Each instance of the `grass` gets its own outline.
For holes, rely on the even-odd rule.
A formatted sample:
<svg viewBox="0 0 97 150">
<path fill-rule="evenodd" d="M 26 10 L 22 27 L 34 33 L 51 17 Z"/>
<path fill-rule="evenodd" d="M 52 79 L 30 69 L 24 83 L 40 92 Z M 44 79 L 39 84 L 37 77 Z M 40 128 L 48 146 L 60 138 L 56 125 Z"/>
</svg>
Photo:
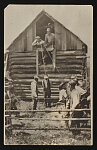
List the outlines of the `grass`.
<svg viewBox="0 0 97 150">
<path fill-rule="evenodd" d="M 11 134 L 9 129 L 9 132 L 7 129 L 5 139 L 5 144 L 8 145 L 91 145 L 91 136 L 90 132 L 83 131 L 78 135 L 73 135 L 71 131 L 67 130 L 61 131 L 63 130 L 32 130 L 32 131 L 14 130 L 13 131 Z M 38 127 L 41 128 L 62 128 L 66 127 L 66 125 L 65 121 L 44 121 L 36 120 L 38 121 L 26 120 L 18 120 L 12 119 L 13 129 L 17 126 L 20 130 L 22 127 L 22 129 L 26 127 L 31 129 L 32 128 Z M 22 117 L 27 117 L 44 118 L 60 118 L 64 117 L 65 113 L 64 112 L 60 113 L 56 112 L 47 113 L 39 112 L 35 113 L 29 112 L 31 113 L 20 113 L 19 115 Z M 22 109 L 27 110 L 32 109 L 32 107 L 31 102 L 25 102 L 21 101 L 18 105 L 18 109 Z M 37 109 L 41 109 L 39 110 L 46 109 L 46 110 L 49 109 L 53 110 L 60 109 L 64 109 L 64 105 L 61 105 L 57 107 L 45 108 L 43 104 L 44 103 L 38 103 Z"/>
</svg>

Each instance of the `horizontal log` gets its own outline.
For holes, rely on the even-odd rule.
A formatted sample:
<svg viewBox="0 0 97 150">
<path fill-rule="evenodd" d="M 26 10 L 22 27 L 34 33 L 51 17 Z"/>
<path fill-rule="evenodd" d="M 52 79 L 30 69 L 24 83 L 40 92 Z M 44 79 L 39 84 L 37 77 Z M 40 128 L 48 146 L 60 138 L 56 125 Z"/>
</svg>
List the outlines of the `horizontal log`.
<svg viewBox="0 0 97 150">
<path fill-rule="evenodd" d="M 9 54 L 9 58 L 24 57 L 36 57 L 36 53 L 34 52 L 30 53 L 15 53 Z"/>
<path fill-rule="evenodd" d="M 58 52 L 71 53 L 78 52 L 76 53 L 83 52 L 83 50 L 81 49 L 65 49 L 67 50 L 61 49 L 57 49 L 57 53 Z"/>
<path fill-rule="evenodd" d="M 35 65 L 36 64 L 36 60 L 28 60 L 24 61 L 12 61 L 14 62 L 10 61 L 9 63 L 9 66 L 14 65 Z"/>
<path fill-rule="evenodd" d="M 84 111 L 91 111 L 91 109 L 87 109 L 83 108 L 85 109 L 71 109 L 57 110 L 5 110 L 5 112 L 25 112 L 23 113 L 30 112 L 46 112 L 44 113 L 53 112 L 72 112 L 77 111 L 75 112 Z"/>
<path fill-rule="evenodd" d="M 23 95 L 26 96 L 24 95 L 30 96 L 31 94 L 31 90 L 25 90 L 21 89 L 19 90 L 20 89 L 15 89 L 15 93 L 23 96 Z M 59 96 L 59 91 L 51 91 L 51 95 L 54 96 L 52 95 L 56 96 Z M 40 91 L 38 95 L 41 96 L 43 96 L 43 94 L 44 96 L 43 91 Z"/>
<path fill-rule="evenodd" d="M 31 96 L 31 90 L 23 91 L 21 88 L 20 90 L 16 90 L 13 92 L 17 95 L 24 96 L 29 96 L 27 97 Z M 59 92 L 53 93 L 55 92 L 51 91 L 51 97 L 54 96 L 59 96 Z M 40 97 L 44 95 L 43 92 L 44 91 L 41 91 L 38 93 L 38 97 Z"/>
<path fill-rule="evenodd" d="M 15 68 L 20 69 L 27 69 L 25 68 L 30 69 L 36 68 L 36 65 L 13 65 L 12 64 L 11 69 L 17 69 Z"/>
<path fill-rule="evenodd" d="M 14 85 L 14 88 L 18 90 L 20 89 L 25 90 L 31 90 L 31 85 L 25 86 L 19 86 L 19 83 L 18 86 Z M 54 91 L 59 91 L 59 88 L 57 87 L 52 87 L 52 84 L 51 86 L 51 90 Z M 40 91 L 43 91 L 43 87 L 41 86 L 42 87 L 38 87 L 39 92 Z"/>
<path fill-rule="evenodd" d="M 12 80 L 17 79 L 33 79 L 33 77 L 35 73 L 34 71 L 33 74 L 13 74 L 10 76 L 14 79 Z M 60 71 L 60 73 L 68 74 L 72 74 L 70 75 L 75 74 L 79 74 L 83 73 L 79 70 L 74 70 L 66 71 L 62 70 L 64 71 Z M 41 72 L 42 75 L 44 72 Z M 49 71 L 48 72 L 49 74 Z M 52 73 L 53 75 L 53 72 Z M 61 76 L 60 75 L 60 77 L 61 77 Z"/>
<path fill-rule="evenodd" d="M 36 69 L 31 69 L 33 70 L 28 69 L 24 70 L 26 69 L 11 69 L 10 72 L 11 75 L 16 74 L 32 74 L 36 73 Z"/>
<path fill-rule="evenodd" d="M 12 62 L 21 61 L 19 62 L 23 61 L 21 62 L 29 61 L 33 61 L 34 60 L 35 62 L 36 58 L 37 57 L 24 57 L 20 58 L 11 58 L 10 57 L 9 62 L 11 61 Z"/>
<path fill-rule="evenodd" d="M 77 70 L 73 69 L 72 70 L 68 69 L 70 70 L 56 70 L 56 72 L 52 72 L 48 71 L 46 72 L 47 74 L 50 73 L 58 73 L 71 74 L 75 74 L 73 73 L 77 74 L 80 73 L 78 74 L 82 74 L 82 70 L 75 69 Z M 43 71 L 38 72 L 41 74 L 46 73 Z"/>
<path fill-rule="evenodd" d="M 35 120 L 44 121 L 42 120 L 47 121 L 60 121 L 73 120 L 79 120 L 80 122 L 80 120 L 84 121 L 91 120 L 91 118 L 70 118 L 58 119 L 44 118 L 23 118 L 15 117 L 11 117 L 9 116 L 8 118 L 22 120 L 30 120 L 37 121 Z"/>
<path fill-rule="evenodd" d="M 68 56 L 86 56 L 83 52 L 79 52 L 71 51 L 73 52 L 63 51 L 59 51 L 61 52 L 57 51 L 56 55 L 59 56 L 63 56 L 61 55 Z"/>
<path fill-rule="evenodd" d="M 80 74 L 66 74 L 68 75 L 64 74 L 48 74 L 49 77 L 51 81 L 56 81 L 54 82 L 59 81 L 63 81 L 64 78 L 64 82 L 66 79 L 66 81 L 70 79 L 71 77 L 71 75 L 75 75 L 80 79 L 81 79 L 84 77 Z M 30 84 L 35 74 L 29 79 L 24 78 L 26 79 L 21 78 L 23 79 L 16 79 L 15 77 L 14 82 L 16 84 L 20 83 L 18 84 L 22 83 L 20 84 L 28 84 L 26 85 Z M 39 75 L 39 81 L 41 82 L 43 80 L 44 74 L 40 74 L 42 75 Z"/>
<path fill-rule="evenodd" d="M 77 56 L 71 55 L 73 56 L 60 55 L 62 56 L 58 55 L 57 54 L 56 59 L 82 59 L 87 57 L 85 56 Z"/>
<path fill-rule="evenodd" d="M 78 67 L 82 68 L 81 67 L 83 68 L 84 66 L 81 64 L 67 64 L 69 63 L 65 64 L 66 63 L 62 64 L 57 64 L 56 68 L 57 67 L 64 68 L 64 67 L 67 68 L 71 67 L 70 68 L 76 67 L 74 68 Z"/>
<path fill-rule="evenodd" d="M 91 131 L 91 128 L 76 128 L 78 129 L 74 128 L 36 128 L 30 129 L 26 128 L 20 129 L 14 128 L 16 129 L 12 129 L 14 130 L 12 131 L 19 132 L 23 130 L 23 132 L 27 132 L 27 134 L 29 130 L 30 133 L 30 135 L 33 130 L 35 133 L 35 130 L 41 130 L 39 131 L 44 130 L 42 131 L 46 130 L 44 131 L 48 130 L 46 131 L 51 130 L 53 131 L 58 130 L 56 131 L 60 130 L 58 131 L 62 130 L 60 131 L 71 130 L 78 130 L 87 131 Z"/>
<path fill-rule="evenodd" d="M 14 51 L 9 51 L 9 54 L 24 54 L 35 53 L 37 51 L 35 50 L 31 51 L 33 50 L 21 51 L 16 50 Z"/>
<path fill-rule="evenodd" d="M 31 99 L 32 101 L 32 97 L 31 94 L 27 95 L 20 95 L 18 94 L 19 99 L 20 98 L 27 99 Z M 58 100 L 59 98 L 58 94 L 57 96 L 55 95 L 51 95 L 51 100 L 53 101 L 54 100 Z M 38 100 L 44 100 L 44 96 L 42 95 L 41 94 L 38 98 Z"/>
</svg>

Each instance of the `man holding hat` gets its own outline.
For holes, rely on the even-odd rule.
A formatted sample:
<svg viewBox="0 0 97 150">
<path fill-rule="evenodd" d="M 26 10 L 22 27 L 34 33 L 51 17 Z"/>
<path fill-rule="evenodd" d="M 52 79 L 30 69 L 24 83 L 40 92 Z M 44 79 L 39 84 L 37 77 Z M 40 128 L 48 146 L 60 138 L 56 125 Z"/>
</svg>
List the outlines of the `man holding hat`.
<svg viewBox="0 0 97 150">
<path fill-rule="evenodd" d="M 51 96 L 51 87 L 49 79 L 47 75 L 44 75 L 44 78 L 42 83 L 44 96 L 45 103 L 46 107 L 49 106 L 47 107 L 51 107 L 51 104 L 50 99 L 48 100 L 45 99 L 48 98 L 52 97 Z M 47 104 L 48 104 L 48 105 L 47 106 Z"/>
<path fill-rule="evenodd" d="M 44 43 L 44 41 L 39 37 L 41 36 L 36 36 L 34 42 L 33 41 L 32 46 L 36 46 L 37 48 L 41 48 Z"/>
<path fill-rule="evenodd" d="M 31 86 L 32 100 L 33 106 L 33 110 L 36 110 L 37 106 L 38 96 L 38 85 L 37 87 L 38 81 L 38 76 L 34 76 L 34 78 L 32 82 L 31 81 Z"/>
<path fill-rule="evenodd" d="M 43 47 L 44 41 L 39 37 L 41 36 L 36 36 L 36 37 L 33 43 L 32 42 L 32 46 L 36 48 L 37 49 L 38 47 L 39 51 L 39 63 L 42 64 L 43 63 L 42 60 L 43 55 L 42 57 L 43 53 Z"/>
</svg>

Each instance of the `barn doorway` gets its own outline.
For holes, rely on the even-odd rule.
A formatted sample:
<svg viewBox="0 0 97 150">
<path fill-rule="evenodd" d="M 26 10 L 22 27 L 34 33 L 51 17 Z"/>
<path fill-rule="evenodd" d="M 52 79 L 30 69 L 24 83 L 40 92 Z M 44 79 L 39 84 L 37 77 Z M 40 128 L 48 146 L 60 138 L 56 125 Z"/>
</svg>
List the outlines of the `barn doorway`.
<svg viewBox="0 0 97 150">
<path fill-rule="evenodd" d="M 45 14 L 43 15 L 37 20 L 36 25 L 36 36 L 40 36 L 40 37 L 44 42 L 45 40 L 45 34 L 47 33 L 46 29 L 47 31 L 48 23 L 50 23 L 52 27 L 51 30 L 52 33 L 55 33 L 54 26 L 54 21 L 46 15 Z M 48 51 L 47 56 L 48 54 L 47 60 L 47 64 L 53 64 L 53 53 L 49 53 Z"/>
</svg>

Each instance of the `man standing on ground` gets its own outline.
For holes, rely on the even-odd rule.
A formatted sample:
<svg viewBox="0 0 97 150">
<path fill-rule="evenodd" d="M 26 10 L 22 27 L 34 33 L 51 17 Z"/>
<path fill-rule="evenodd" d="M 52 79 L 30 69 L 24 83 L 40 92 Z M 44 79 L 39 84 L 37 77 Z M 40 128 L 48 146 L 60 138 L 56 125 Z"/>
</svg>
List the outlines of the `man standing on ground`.
<svg viewBox="0 0 97 150">
<path fill-rule="evenodd" d="M 59 96 L 59 102 L 63 101 L 65 105 L 65 109 L 66 107 L 66 103 L 67 93 L 66 89 L 67 91 L 67 83 L 69 82 L 66 81 L 64 82 L 62 82 L 59 86 L 59 91 L 60 89 Z"/>
<path fill-rule="evenodd" d="M 31 83 L 31 88 L 32 96 L 33 110 L 36 110 L 37 106 L 38 96 L 38 85 L 37 87 L 38 81 L 38 77 L 36 76 L 34 76 L 34 78 L 32 82 Z"/>
<path fill-rule="evenodd" d="M 44 98 L 46 107 L 49 106 L 47 107 L 51 107 L 51 103 L 50 99 L 46 100 L 46 98 L 50 98 L 51 96 L 51 87 L 49 79 L 47 75 L 44 75 L 44 79 L 42 83 L 43 87 Z M 48 105 L 47 106 L 47 104 L 48 104 Z"/>
</svg>

